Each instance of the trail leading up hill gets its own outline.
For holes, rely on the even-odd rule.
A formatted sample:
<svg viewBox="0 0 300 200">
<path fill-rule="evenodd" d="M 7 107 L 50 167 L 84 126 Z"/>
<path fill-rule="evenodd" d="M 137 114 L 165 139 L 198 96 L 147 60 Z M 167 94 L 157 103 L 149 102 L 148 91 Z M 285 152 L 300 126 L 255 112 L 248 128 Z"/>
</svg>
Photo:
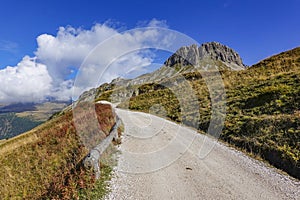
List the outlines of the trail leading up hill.
<svg viewBox="0 0 300 200">
<path fill-rule="evenodd" d="M 222 199 L 300 199 L 300 185 L 299 181 L 294 180 L 287 176 L 278 173 L 276 169 L 267 167 L 265 164 L 255 160 L 239 152 L 198 133 L 190 129 L 149 114 L 140 113 L 121 110 L 117 110 L 118 115 L 121 117 L 125 125 L 125 131 L 123 140 L 120 149 L 121 152 L 118 165 L 115 170 L 114 177 L 110 183 L 111 192 L 106 199 Z M 197 156 L 202 145 L 205 148 L 214 146 L 211 152 L 206 157 L 202 159 Z M 206 148 L 200 151 L 205 152 Z"/>
</svg>

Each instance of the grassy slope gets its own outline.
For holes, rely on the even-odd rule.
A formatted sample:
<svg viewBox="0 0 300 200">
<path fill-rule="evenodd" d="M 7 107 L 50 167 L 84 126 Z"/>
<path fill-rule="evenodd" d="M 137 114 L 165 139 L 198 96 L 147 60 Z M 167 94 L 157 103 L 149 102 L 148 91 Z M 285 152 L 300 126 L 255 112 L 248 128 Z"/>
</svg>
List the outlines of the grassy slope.
<svg viewBox="0 0 300 200">
<path fill-rule="evenodd" d="M 299 168 L 300 164 L 300 104 L 300 47 L 290 51 L 282 53 L 267 59 L 251 67 L 250 69 L 236 73 L 224 73 L 224 79 L 228 81 L 226 85 L 227 89 L 228 103 L 228 112 L 224 132 L 221 138 L 235 145 L 260 156 L 275 166 L 287 172 L 293 176 L 300 178 L 300 172 Z"/>
<path fill-rule="evenodd" d="M 81 136 L 76 132 L 73 120 L 73 115 L 72 111 L 67 111 L 27 133 L 18 136 L 1 143 L 0 146 L 0 199 L 75 199 L 87 191 L 89 187 L 94 187 L 95 181 L 89 172 L 82 168 L 81 162 L 88 152 L 87 148 L 83 145 Z M 97 133 L 94 131 L 95 135 L 88 141 L 86 140 L 84 144 L 93 145 L 109 132 L 115 122 L 115 117 L 109 105 L 96 104 L 96 110 L 98 119 L 102 130 Z M 85 112 L 88 106 L 84 105 L 79 105 L 77 113 L 80 119 L 82 116 L 82 123 L 89 127 L 90 112 Z M 104 166 L 104 170 L 110 170 Z M 77 193 L 79 189 L 82 193 Z"/>
<path fill-rule="evenodd" d="M 300 110 L 300 47 L 269 58 L 243 71 L 221 71 L 222 76 L 226 90 L 227 100 L 227 112 L 225 124 L 221 139 L 230 143 L 249 152 L 259 156 L 268 161 L 273 165 L 287 172 L 294 177 L 300 178 Z M 128 107 L 131 109 L 149 112 L 153 105 L 158 104 L 162 105 L 165 109 L 167 113 L 167 117 L 178 122 L 184 121 L 186 123 L 198 123 L 199 130 L 205 132 L 209 124 L 211 113 L 210 106 L 211 106 L 207 88 L 200 74 L 196 73 L 188 73 L 183 75 L 191 84 L 197 96 L 199 106 L 200 120 L 195 122 L 193 117 L 198 112 L 191 110 L 182 115 L 180 105 L 178 99 L 171 90 L 165 87 L 159 87 L 159 84 L 147 84 L 138 87 L 140 92 L 138 96 L 131 97 L 130 102 L 123 102 L 119 107 Z M 183 90 L 180 94 L 187 98 L 189 94 Z M 104 98 L 111 92 L 106 92 L 98 98 Z M 161 83 L 164 85 L 176 78 Z M 187 116 L 183 120 L 183 116 Z"/>
</svg>

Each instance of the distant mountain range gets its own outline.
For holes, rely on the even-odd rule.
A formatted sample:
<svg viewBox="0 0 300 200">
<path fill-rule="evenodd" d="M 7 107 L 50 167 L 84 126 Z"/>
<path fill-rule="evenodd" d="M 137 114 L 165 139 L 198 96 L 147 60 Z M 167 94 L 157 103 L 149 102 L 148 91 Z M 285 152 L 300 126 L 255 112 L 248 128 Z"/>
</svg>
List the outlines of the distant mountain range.
<svg viewBox="0 0 300 200">
<path fill-rule="evenodd" d="M 35 106 L 37 104 L 33 103 L 15 103 L 11 104 L 0 106 L 0 111 L 1 115 L 2 113 L 19 112 L 32 111 L 36 109 Z"/>
</svg>

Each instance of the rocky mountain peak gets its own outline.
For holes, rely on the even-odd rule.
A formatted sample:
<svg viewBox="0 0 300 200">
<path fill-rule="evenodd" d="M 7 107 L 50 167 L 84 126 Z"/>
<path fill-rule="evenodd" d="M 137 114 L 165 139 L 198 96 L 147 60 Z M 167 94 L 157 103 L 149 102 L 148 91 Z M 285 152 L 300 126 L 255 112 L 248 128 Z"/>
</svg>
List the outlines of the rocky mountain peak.
<svg viewBox="0 0 300 200">
<path fill-rule="evenodd" d="M 200 46 L 200 47 L 196 45 L 186 46 L 181 48 L 167 60 L 164 64 L 167 66 L 171 67 L 177 64 L 181 64 L 182 66 L 193 65 L 197 67 L 202 66 L 200 65 L 204 62 L 201 61 L 207 60 L 220 61 L 225 65 L 231 68 L 236 69 L 243 69 L 246 67 L 243 63 L 241 58 L 237 52 L 227 46 L 224 45 L 217 42 L 208 42 L 210 43 L 205 43 Z"/>
</svg>

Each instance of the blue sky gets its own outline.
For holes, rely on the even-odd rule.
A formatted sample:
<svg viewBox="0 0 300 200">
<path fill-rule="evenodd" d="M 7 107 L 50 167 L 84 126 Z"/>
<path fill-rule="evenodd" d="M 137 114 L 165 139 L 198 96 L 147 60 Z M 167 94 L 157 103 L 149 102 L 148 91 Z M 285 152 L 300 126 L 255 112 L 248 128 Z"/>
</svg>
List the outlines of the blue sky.
<svg viewBox="0 0 300 200">
<path fill-rule="evenodd" d="M 70 25 L 74 27 L 82 27 L 88 29 L 95 23 L 102 23 L 108 20 L 118 23 L 120 27 L 130 28 L 134 28 L 140 21 L 149 20 L 153 18 L 166 21 L 170 28 L 184 33 L 195 39 L 200 43 L 208 41 L 218 41 L 227 45 L 233 48 L 240 53 L 246 64 L 251 65 L 265 57 L 300 45 L 300 0 L 294 0 L 281 1 L 277 0 L 219 0 L 203 1 L 179 0 L 165 1 L 159 0 L 127 1 L 117 0 L 101 1 L 91 0 L 87 1 L 81 0 L 66 1 L 62 0 L 29 0 L 25 1 L 19 0 L 2 0 L 0 7 L 0 25 L 1 29 L 0 34 L 0 68 L 17 64 L 24 55 L 32 53 L 36 48 L 36 37 L 43 33 L 55 34 L 59 26 L 63 26 Z"/>
<path fill-rule="evenodd" d="M 131 29 L 143 25 L 154 19 L 166 24 L 169 28 L 183 33 L 191 37 L 200 43 L 218 41 L 236 50 L 241 56 L 245 64 L 250 65 L 254 64 L 262 59 L 272 55 L 295 47 L 300 46 L 300 0 L 289 0 L 285 1 L 273 0 L 208 0 L 204 1 L 178 0 L 169 1 L 155 0 L 125 1 L 119 0 L 101 1 L 91 0 L 87 1 L 81 0 L 68 1 L 64 0 L 25 0 L 2 0 L 0 4 L 0 70 L 0 79 L 8 85 L 10 84 L 9 80 L 5 80 L 1 77 L 5 77 L 12 71 L 7 66 L 30 65 L 35 62 L 35 55 L 43 61 L 37 68 L 39 72 L 38 77 L 42 74 L 45 82 L 53 85 L 53 74 L 68 77 L 73 77 L 57 68 L 51 70 L 51 65 L 64 64 L 72 65 L 73 61 L 53 63 L 49 59 L 49 52 L 44 49 L 38 51 L 37 48 L 45 47 L 45 41 L 52 37 L 58 41 L 58 32 L 69 33 L 76 29 L 79 35 L 78 27 L 82 30 L 94 30 L 96 24 L 104 24 L 113 30 L 101 30 L 106 34 Z M 25 74 L 30 74 L 27 68 L 24 73 L 18 74 L 20 70 L 14 70 L 14 77 L 22 77 L 26 80 Z M 12 95 L 0 88 L 0 103 L 2 95 Z M 58 27 L 72 26 L 74 30 L 63 30 Z M 71 83 L 62 81 L 58 84 L 64 84 L 66 88 Z M 50 86 L 45 85 L 43 90 L 48 91 Z M 40 44 L 37 43 L 37 38 L 40 38 Z M 33 96 L 38 94 L 29 94 Z"/>
</svg>

